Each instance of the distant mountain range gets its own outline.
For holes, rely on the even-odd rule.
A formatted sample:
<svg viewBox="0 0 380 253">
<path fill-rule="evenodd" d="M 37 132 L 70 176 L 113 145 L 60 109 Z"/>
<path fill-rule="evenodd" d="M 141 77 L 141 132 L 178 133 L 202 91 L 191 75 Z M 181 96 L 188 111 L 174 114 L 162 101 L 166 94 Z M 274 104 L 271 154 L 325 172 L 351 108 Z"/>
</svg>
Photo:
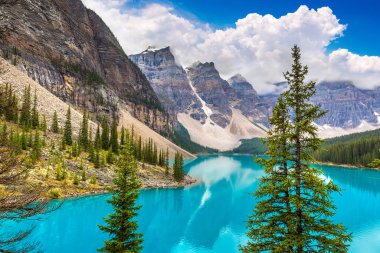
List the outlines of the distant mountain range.
<svg viewBox="0 0 380 253">
<path fill-rule="evenodd" d="M 177 63 L 169 47 L 158 49 L 150 48 L 137 55 L 130 55 L 130 59 L 139 66 L 142 71 L 147 77 L 162 104 L 173 117 L 187 129 L 193 141 L 205 146 L 218 149 L 222 151 L 235 148 L 240 145 L 240 140 L 265 136 L 265 132 L 269 127 L 269 119 L 272 109 L 276 102 L 278 95 L 274 94 L 264 95 L 258 95 L 253 86 L 241 75 L 237 74 L 227 80 L 222 79 L 213 62 L 207 63 L 196 62 L 186 69 Z M 311 102 L 321 104 L 322 109 L 328 111 L 327 115 L 316 122 L 321 137 L 331 137 L 378 128 L 380 117 L 380 89 L 372 90 L 359 90 L 351 81 L 336 81 L 334 82 L 322 82 L 317 85 L 317 92 Z M 286 83 L 278 83 L 278 91 L 286 90 Z"/>
</svg>

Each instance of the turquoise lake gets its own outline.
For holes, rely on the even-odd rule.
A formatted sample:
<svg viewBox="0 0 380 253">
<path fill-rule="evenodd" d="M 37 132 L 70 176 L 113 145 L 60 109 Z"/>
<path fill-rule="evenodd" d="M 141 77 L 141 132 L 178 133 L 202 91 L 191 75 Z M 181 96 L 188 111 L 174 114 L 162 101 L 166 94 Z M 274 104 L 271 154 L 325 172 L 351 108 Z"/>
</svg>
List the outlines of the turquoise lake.
<svg viewBox="0 0 380 253">
<path fill-rule="evenodd" d="M 258 179 L 263 175 L 263 171 L 253 160 L 252 156 L 204 156 L 188 162 L 185 169 L 192 176 L 204 183 L 183 189 L 164 189 L 142 190 L 138 203 L 143 205 L 138 218 L 140 229 L 144 234 L 144 248 L 143 253 L 175 253 L 179 252 L 194 253 L 233 253 L 238 252 L 238 245 L 246 242 L 245 229 L 247 217 L 255 204 L 255 199 L 249 194 L 257 189 Z M 34 231 L 28 240 L 40 242 L 40 250 L 51 253 L 61 253 L 76 252 L 81 253 L 94 252 L 101 247 L 106 236 L 98 229 L 97 224 L 103 223 L 103 217 L 112 212 L 112 207 L 105 202 L 109 195 L 101 195 L 67 200 L 59 210 L 43 216 L 38 222 L 30 221 L 18 223 L 16 228 L 21 228 L 36 224 Z M 361 253 L 380 253 L 380 172 L 371 170 L 353 169 L 330 166 L 319 166 L 323 169 L 325 177 L 331 179 L 343 189 L 342 194 L 333 196 L 338 209 L 334 220 L 343 223 L 353 235 L 353 241 L 350 248 L 350 252 Z M 3 225 L 2 231 L 10 231 L 14 229 Z"/>
</svg>

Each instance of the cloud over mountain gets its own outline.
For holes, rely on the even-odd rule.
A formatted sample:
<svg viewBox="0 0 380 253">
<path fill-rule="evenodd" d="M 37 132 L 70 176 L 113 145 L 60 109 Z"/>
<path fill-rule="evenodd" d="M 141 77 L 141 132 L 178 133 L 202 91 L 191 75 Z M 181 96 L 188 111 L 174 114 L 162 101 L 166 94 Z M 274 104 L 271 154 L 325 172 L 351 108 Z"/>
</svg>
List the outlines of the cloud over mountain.
<svg viewBox="0 0 380 253">
<path fill-rule="evenodd" d="M 327 52 L 328 45 L 337 38 L 343 35 L 346 25 L 341 24 L 330 8 L 324 7 L 314 10 L 302 5 L 296 11 L 278 18 L 270 15 L 249 14 L 245 17 L 236 21 L 235 26 L 221 30 L 212 29 L 208 24 L 196 22 L 187 18 L 180 16 L 172 7 L 159 4 L 150 4 L 140 8 L 128 7 L 127 0 L 82 0 L 86 5 L 98 13 L 114 32 L 125 50 L 129 54 L 138 53 L 151 45 L 159 47 L 170 45 L 180 64 L 187 66 L 196 61 L 213 61 L 223 77 L 227 78 L 236 73 L 240 73 L 253 83 L 259 93 L 267 93 L 275 91 L 274 83 L 283 81 L 282 73 L 291 67 L 290 49 L 295 43 L 301 47 L 303 54 L 303 62 L 310 67 L 310 78 L 317 81 L 342 79 L 351 80 L 359 87 L 368 89 L 380 86 L 380 57 L 374 56 L 362 56 L 352 53 L 346 49 L 339 49 L 331 52 Z"/>
</svg>

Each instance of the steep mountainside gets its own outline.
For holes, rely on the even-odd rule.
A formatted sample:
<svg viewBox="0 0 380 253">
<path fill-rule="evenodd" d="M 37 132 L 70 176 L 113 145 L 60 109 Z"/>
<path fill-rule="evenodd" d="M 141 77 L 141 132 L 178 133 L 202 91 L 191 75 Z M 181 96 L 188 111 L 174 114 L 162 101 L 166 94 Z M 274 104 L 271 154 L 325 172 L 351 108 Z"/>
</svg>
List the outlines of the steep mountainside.
<svg viewBox="0 0 380 253">
<path fill-rule="evenodd" d="M 243 83 L 243 77 L 237 76 L 231 79 L 232 84 L 221 78 L 213 63 L 195 63 L 185 70 L 175 62 L 175 59 L 169 47 L 160 49 L 149 48 L 140 54 L 130 56 L 131 60 L 139 66 L 149 79 L 161 102 L 174 118 L 186 128 L 190 136 L 191 140 L 204 146 L 222 150 L 230 149 L 239 145 L 242 139 L 264 136 L 265 132 L 260 125 L 267 125 L 266 109 L 270 106 L 261 105 L 253 88 L 248 92 L 244 91 L 248 83 Z M 248 109 L 256 106 L 258 109 Z"/>
<path fill-rule="evenodd" d="M 206 116 L 201 108 L 201 103 L 189 84 L 186 72 L 182 67 L 175 62 L 175 59 L 168 46 L 167 48 L 158 49 L 150 48 L 139 54 L 129 56 L 131 60 L 139 66 L 147 77 L 165 109 L 174 117 L 179 112 L 189 112 L 194 119 L 204 120 Z"/>
<path fill-rule="evenodd" d="M 35 91 L 38 98 L 38 110 L 41 115 L 45 115 L 47 120 L 47 125 L 51 126 L 53 114 L 57 110 L 59 125 L 63 126 L 66 119 L 66 115 L 69 105 L 64 102 L 33 80 L 0 57 L 0 85 L 10 84 L 21 101 L 25 87 L 30 85 L 32 91 Z M 147 141 L 149 137 L 152 139 L 159 149 L 168 150 L 172 159 L 177 151 L 183 154 L 184 158 L 193 158 L 194 156 L 190 153 L 182 149 L 157 133 L 140 121 L 132 116 L 128 111 L 121 109 L 120 112 L 120 125 L 130 129 L 134 128 L 134 133 L 137 135 L 142 136 L 142 141 Z M 83 116 L 79 111 L 72 108 L 71 113 L 71 119 L 74 136 L 77 136 L 81 125 Z M 96 129 L 96 125 L 94 122 L 90 122 L 90 127 L 94 133 Z"/>
<path fill-rule="evenodd" d="M 319 135 L 323 138 L 335 137 L 353 133 L 366 131 L 375 129 L 380 127 L 380 89 L 372 90 L 362 90 L 358 88 L 350 81 L 338 81 L 334 82 L 322 82 L 316 85 L 317 91 L 312 100 L 313 103 L 321 105 L 322 110 L 327 111 L 327 114 L 316 122 L 319 129 Z M 261 100 L 270 105 L 270 110 L 275 105 L 278 95 L 267 95 L 260 97 Z"/>
<path fill-rule="evenodd" d="M 60 98 L 75 105 L 84 106 L 94 112 L 116 113 L 118 106 L 126 107 L 136 117 L 157 131 L 166 131 L 169 127 L 167 117 L 160 109 L 160 102 L 143 73 L 126 56 L 114 35 L 98 16 L 93 11 L 86 9 L 80 0 L 46 0 L 0 0 L 0 49 L 4 57 Z"/>
</svg>

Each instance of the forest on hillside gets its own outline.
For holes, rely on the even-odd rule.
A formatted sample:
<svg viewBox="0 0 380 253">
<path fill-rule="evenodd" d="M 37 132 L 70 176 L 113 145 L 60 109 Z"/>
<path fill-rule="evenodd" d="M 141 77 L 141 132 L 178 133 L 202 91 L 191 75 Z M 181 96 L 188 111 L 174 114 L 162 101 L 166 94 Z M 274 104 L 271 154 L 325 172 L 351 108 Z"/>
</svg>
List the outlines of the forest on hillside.
<svg viewBox="0 0 380 253">
<path fill-rule="evenodd" d="M 380 157 L 380 129 L 370 131 L 348 135 L 340 137 L 333 138 L 325 140 L 320 150 L 316 151 L 314 154 L 314 158 L 318 161 L 325 162 L 329 162 L 339 164 L 348 164 L 358 166 L 367 167 L 371 167 L 371 162 Z"/>
</svg>

